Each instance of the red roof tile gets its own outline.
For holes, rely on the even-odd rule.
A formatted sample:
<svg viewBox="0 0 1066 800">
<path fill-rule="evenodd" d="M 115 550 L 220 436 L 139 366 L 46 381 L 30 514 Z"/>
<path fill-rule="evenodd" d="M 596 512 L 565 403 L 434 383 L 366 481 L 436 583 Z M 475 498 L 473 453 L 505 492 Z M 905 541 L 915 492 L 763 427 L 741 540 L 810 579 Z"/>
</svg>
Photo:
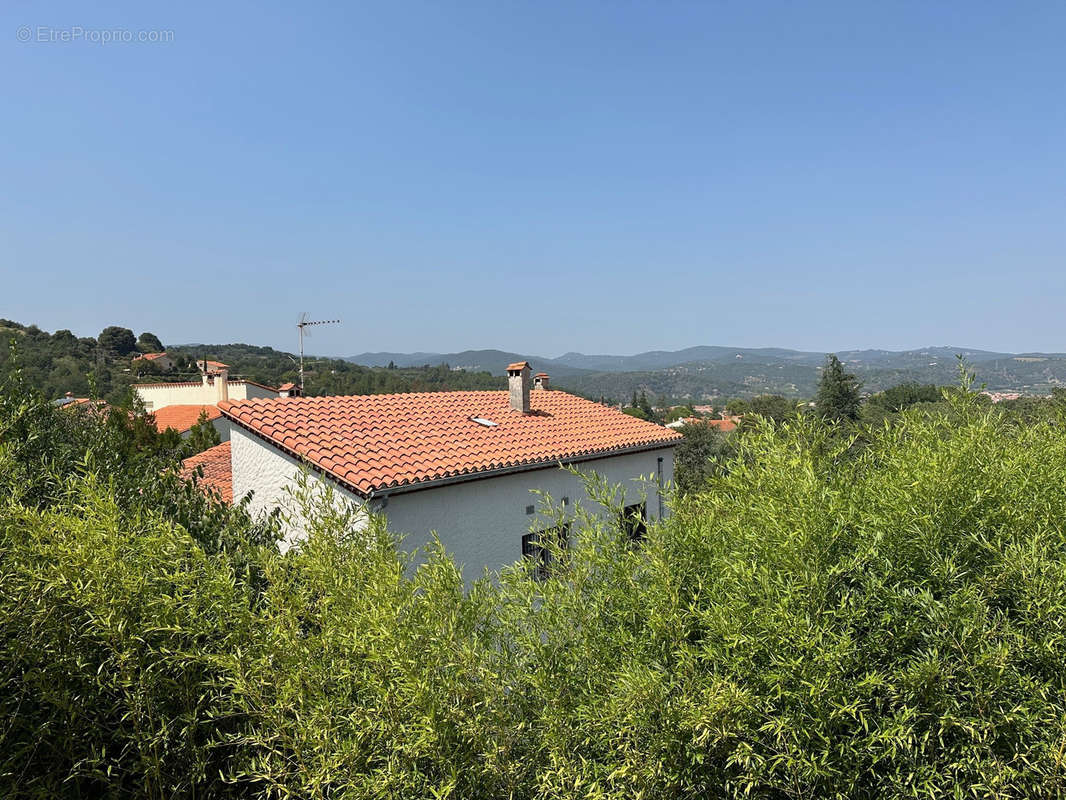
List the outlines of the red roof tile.
<svg viewBox="0 0 1066 800">
<path fill-rule="evenodd" d="M 517 371 L 529 367 L 529 363 L 525 361 L 510 363 L 506 368 L 507 371 Z"/>
<path fill-rule="evenodd" d="M 221 412 L 214 405 L 170 405 L 159 409 L 153 412 L 157 430 L 162 431 L 168 428 L 172 428 L 181 434 L 189 430 L 197 423 L 202 412 L 206 412 L 208 419 L 213 420 L 221 417 Z"/>
<path fill-rule="evenodd" d="M 143 354 L 135 356 L 133 360 L 147 360 L 152 361 L 167 356 L 167 352 L 161 352 L 159 353 L 151 353 Z"/>
<path fill-rule="evenodd" d="M 268 399 L 223 402 L 218 406 L 228 418 L 313 464 L 364 495 L 374 491 L 513 467 L 530 467 L 630 450 L 669 446 L 683 438 L 680 434 L 629 416 L 614 409 L 559 391 L 533 393 L 530 415 L 511 410 L 507 391 L 459 391 L 453 392 Z M 488 426 L 473 420 L 477 417 L 497 424 Z"/>
<path fill-rule="evenodd" d="M 187 479 L 192 478 L 197 467 L 202 467 L 203 475 L 199 480 L 198 485 L 203 490 L 217 492 L 223 501 L 229 503 L 233 502 L 232 483 L 231 450 L 230 442 L 225 442 L 182 461 L 181 476 Z"/>
</svg>

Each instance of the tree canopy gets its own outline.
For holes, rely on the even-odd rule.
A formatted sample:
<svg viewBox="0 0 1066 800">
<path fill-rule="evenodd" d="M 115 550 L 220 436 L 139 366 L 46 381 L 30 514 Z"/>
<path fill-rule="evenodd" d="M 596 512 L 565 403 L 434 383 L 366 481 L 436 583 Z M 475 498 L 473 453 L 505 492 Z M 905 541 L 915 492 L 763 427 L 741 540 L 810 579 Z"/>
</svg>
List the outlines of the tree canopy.
<svg viewBox="0 0 1066 800">
<path fill-rule="evenodd" d="M 1062 413 L 1025 424 L 959 390 L 931 409 L 904 408 L 894 425 L 872 429 L 860 451 L 812 415 L 754 425 L 735 441 L 737 450 L 689 496 L 670 499 L 674 513 L 634 546 L 619 527 L 609 485 L 589 485 L 610 514 L 576 512 L 572 541 L 545 578 L 523 563 L 467 590 L 444 548 L 430 548 L 415 562 L 381 518 L 359 519 L 307 498 L 310 524 L 301 547 L 278 552 L 275 525 L 205 497 L 175 476 L 174 455 L 156 447 L 141 415 L 58 408 L 14 378 L 0 393 L 0 794 L 15 798 L 141 797 L 226 798 L 325 797 L 623 798 L 786 797 L 808 798 L 1055 797 L 1066 791 L 1061 751 L 1066 732 L 1066 492 L 1066 442 Z"/>
<path fill-rule="evenodd" d="M 818 415 L 824 419 L 834 422 L 852 422 L 859 419 L 861 411 L 860 382 L 855 376 L 845 371 L 844 366 L 835 354 L 828 354 L 825 365 L 821 375 L 815 400 L 815 408 Z"/>
<path fill-rule="evenodd" d="M 109 326 L 102 330 L 97 339 L 99 346 L 112 354 L 120 356 L 131 354 L 136 350 L 137 341 L 133 333 L 130 329 L 117 326 Z"/>
</svg>

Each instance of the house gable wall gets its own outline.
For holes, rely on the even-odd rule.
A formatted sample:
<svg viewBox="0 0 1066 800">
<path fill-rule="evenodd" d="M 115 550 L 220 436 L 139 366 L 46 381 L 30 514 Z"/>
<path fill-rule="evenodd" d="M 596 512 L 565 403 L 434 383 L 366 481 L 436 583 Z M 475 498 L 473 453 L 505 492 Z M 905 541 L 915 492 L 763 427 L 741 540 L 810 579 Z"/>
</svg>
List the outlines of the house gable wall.
<svg viewBox="0 0 1066 800">
<path fill-rule="evenodd" d="M 556 466 L 512 473 L 396 494 L 370 501 L 373 508 L 385 514 L 390 531 L 404 536 L 403 547 L 413 550 L 429 544 L 435 531 L 443 545 L 461 567 L 467 582 L 480 576 L 486 567 L 495 571 L 520 559 L 522 535 L 553 525 L 554 521 L 542 515 L 542 500 L 534 490 L 550 495 L 556 506 L 568 497 L 567 514 L 572 514 L 578 505 L 601 515 L 608 512 L 594 505 L 586 493 L 582 478 Z M 302 469 L 301 462 L 235 424 L 231 429 L 234 500 L 254 491 L 249 509 L 254 513 L 293 506 L 287 490 L 293 488 Z M 597 473 L 622 489 L 623 506 L 641 501 L 646 494 L 648 520 L 657 519 L 667 499 L 658 490 L 660 463 L 663 486 L 673 483 L 673 449 L 669 447 L 581 462 L 577 466 L 582 473 Z M 365 500 L 312 470 L 307 477 L 313 485 L 333 487 L 337 500 L 362 506 Z M 300 519 L 292 518 L 288 526 L 286 546 L 290 546 L 304 534 Z M 528 515 L 529 505 L 536 510 Z"/>
</svg>

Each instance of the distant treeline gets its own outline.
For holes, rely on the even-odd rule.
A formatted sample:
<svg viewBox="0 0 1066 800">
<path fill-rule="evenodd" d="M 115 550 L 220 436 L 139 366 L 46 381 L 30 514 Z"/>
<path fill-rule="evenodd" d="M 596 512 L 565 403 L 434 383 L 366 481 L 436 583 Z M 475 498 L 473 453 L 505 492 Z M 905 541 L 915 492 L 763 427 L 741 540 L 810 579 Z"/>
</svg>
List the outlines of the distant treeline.
<svg viewBox="0 0 1066 800">
<path fill-rule="evenodd" d="M 274 386 L 299 380 L 295 356 L 271 348 L 240 344 L 217 344 L 166 348 L 154 334 L 146 331 L 136 338 L 131 330 L 114 325 L 104 329 L 98 337 L 77 337 L 67 329 L 50 334 L 34 326 L 0 319 L 0 370 L 14 353 L 26 381 L 48 397 L 56 398 L 70 392 L 77 396 L 93 395 L 117 404 L 128 400 L 130 386 L 136 382 L 197 379 L 196 361 L 205 358 L 229 364 L 231 377 L 237 376 Z M 356 394 L 467 389 L 497 389 L 505 386 L 505 380 L 485 372 L 454 371 L 446 365 L 399 368 L 369 368 L 336 359 L 306 358 L 305 383 L 307 395 Z M 139 353 L 165 350 L 176 362 L 175 370 L 163 371 L 150 360 L 132 360 Z"/>
</svg>

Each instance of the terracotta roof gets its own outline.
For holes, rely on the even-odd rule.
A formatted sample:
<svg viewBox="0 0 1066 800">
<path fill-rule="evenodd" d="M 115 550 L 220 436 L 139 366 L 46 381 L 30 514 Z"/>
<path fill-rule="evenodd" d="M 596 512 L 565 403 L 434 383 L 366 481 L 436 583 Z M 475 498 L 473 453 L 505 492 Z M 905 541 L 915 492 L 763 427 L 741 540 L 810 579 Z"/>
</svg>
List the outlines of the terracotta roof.
<svg viewBox="0 0 1066 800">
<path fill-rule="evenodd" d="M 542 372 L 537 372 L 534 377 L 549 377 L 548 373 Z"/>
<path fill-rule="evenodd" d="M 231 448 L 230 442 L 225 442 L 182 461 L 182 468 L 180 474 L 187 479 L 192 478 L 197 467 L 202 467 L 203 475 L 199 480 L 198 485 L 203 490 L 217 492 L 223 501 L 229 503 L 233 502 L 232 483 Z"/>
<path fill-rule="evenodd" d="M 229 365 L 222 362 L 207 360 L 206 363 L 206 369 L 217 369 L 228 368 Z M 196 361 L 198 368 L 204 369 L 205 362 L 202 358 Z"/>
<path fill-rule="evenodd" d="M 511 410 L 507 391 L 459 391 L 453 392 L 263 399 L 219 403 L 219 409 L 236 423 L 311 464 L 361 494 L 506 469 L 530 468 L 626 451 L 673 446 L 682 436 L 663 427 L 625 415 L 614 409 L 559 391 L 534 393 L 531 399 L 532 414 Z M 476 417 L 496 424 L 487 426 Z"/>
<path fill-rule="evenodd" d="M 529 367 L 529 363 L 525 361 L 510 363 L 506 368 L 507 371 L 521 370 L 525 368 Z"/>
<path fill-rule="evenodd" d="M 290 390 L 295 388 L 295 384 L 290 382 L 285 383 L 278 387 L 279 390 Z"/>
<path fill-rule="evenodd" d="M 718 429 L 723 432 L 729 432 L 733 430 L 737 427 L 736 422 L 729 419 L 708 419 L 705 423 Z"/>
<path fill-rule="evenodd" d="M 151 353 L 143 354 L 135 356 L 133 360 L 155 360 L 167 356 L 167 352 L 163 352 L 159 353 Z"/>
<path fill-rule="evenodd" d="M 157 428 L 160 432 L 170 427 L 180 433 L 184 433 L 196 425 L 202 412 L 206 412 L 208 419 L 213 420 L 221 417 L 221 413 L 217 407 L 212 405 L 169 405 L 152 412 Z"/>
</svg>

